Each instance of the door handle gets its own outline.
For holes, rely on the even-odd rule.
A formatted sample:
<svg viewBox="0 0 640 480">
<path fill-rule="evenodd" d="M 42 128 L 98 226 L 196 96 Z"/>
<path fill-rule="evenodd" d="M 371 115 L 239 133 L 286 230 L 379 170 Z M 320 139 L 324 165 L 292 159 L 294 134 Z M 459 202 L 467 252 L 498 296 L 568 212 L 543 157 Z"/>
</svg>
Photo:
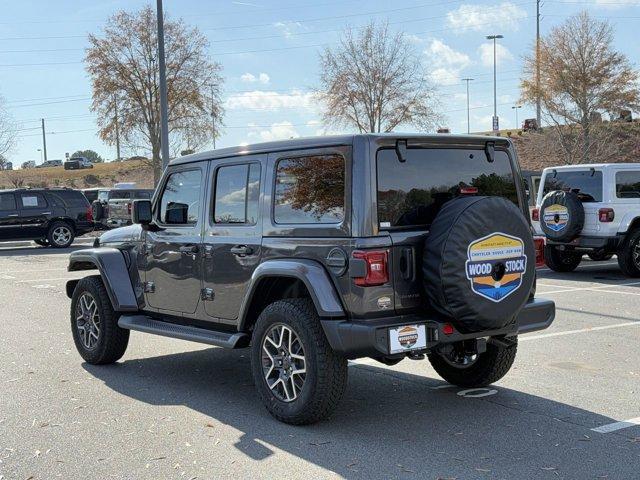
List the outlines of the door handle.
<svg viewBox="0 0 640 480">
<path fill-rule="evenodd" d="M 231 253 L 235 255 L 242 256 L 249 255 L 253 253 L 253 249 L 251 247 L 244 245 L 238 245 L 236 246 L 235 246 L 230 249 Z"/>
<path fill-rule="evenodd" d="M 198 251 L 198 246 L 196 245 L 187 245 L 189 246 L 185 246 L 179 247 L 179 251 L 183 254 L 188 255 L 193 255 L 197 253 Z"/>
</svg>

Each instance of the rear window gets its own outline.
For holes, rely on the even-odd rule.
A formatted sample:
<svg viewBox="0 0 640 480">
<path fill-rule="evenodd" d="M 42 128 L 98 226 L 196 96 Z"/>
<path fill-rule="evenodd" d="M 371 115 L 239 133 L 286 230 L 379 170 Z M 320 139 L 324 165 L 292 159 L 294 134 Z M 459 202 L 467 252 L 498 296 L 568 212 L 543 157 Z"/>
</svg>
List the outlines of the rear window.
<svg viewBox="0 0 640 480">
<path fill-rule="evenodd" d="M 145 191 L 135 191 L 133 192 L 135 200 L 136 199 L 150 199 L 152 195 L 151 192 Z"/>
<path fill-rule="evenodd" d="M 55 202 L 64 206 L 71 207 L 88 207 L 88 202 L 85 196 L 81 192 L 77 191 L 70 190 L 68 191 L 64 191 L 50 192 L 48 195 L 53 198 Z"/>
<path fill-rule="evenodd" d="M 633 198 L 635 199 L 640 198 L 640 171 L 621 171 L 616 173 L 616 196 L 619 198 Z"/>
<path fill-rule="evenodd" d="M 582 170 L 578 171 L 551 171 L 546 174 L 545 179 L 543 194 L 556 190 L 571 191 L 577 194 L 579 198 L 583 203 L 598 202 L 602 202 L 602 172 L 594 170 Z"/>
<path fill-rule="evenodd" d="M 506 152 L 496 150 L 494 163 L 488 162 L 483 149 L 408 149 L 406 162 L 399 162 L 394 149 L 380 149 L 377 154 L 378 218 L 380 228 L 429 227 L 444 203 L 462 194 L 464 190 L 475 191 L 479 195 L 502 196 L 519 205 L 518 196 L 511 163 Z"/>
<path fill-rule="evenodd" d="M 122 199 L 130 199 L 131 195 L 131 191 L 123 191 L 113 190 L 109 192 L 109 199 L 113 200 Z"/>
</svg>

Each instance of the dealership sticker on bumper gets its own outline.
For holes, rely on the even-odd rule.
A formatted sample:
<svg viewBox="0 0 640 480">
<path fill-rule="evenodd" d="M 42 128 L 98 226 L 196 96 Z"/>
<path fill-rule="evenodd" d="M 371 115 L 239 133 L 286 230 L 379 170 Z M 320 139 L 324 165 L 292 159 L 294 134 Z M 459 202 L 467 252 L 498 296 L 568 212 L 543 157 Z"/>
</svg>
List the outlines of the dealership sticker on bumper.
<svg viewBox="0 0 640 480">
<path fill-rule="evenodd" d="M 408 351 L 422 349 L 426 348 L 426 330 L 425 325 L 417 324 L 419 325 L 405 325 L 389 329 L 389 340 L 390 354 L 400 353 Z"/>
</svg>

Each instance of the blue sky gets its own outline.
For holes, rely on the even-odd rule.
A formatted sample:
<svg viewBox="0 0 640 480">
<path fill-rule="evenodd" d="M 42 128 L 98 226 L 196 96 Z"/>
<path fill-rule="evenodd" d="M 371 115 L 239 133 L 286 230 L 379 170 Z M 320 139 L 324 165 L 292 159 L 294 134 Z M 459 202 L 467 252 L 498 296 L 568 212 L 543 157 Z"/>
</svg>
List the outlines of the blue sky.
<svg viewBox="0 0 640 480">
<path fill-rule="evenodd" d="M 320 122 L 320 113 L 310 94 L 318 79 L 318 53 L 324 45 L 335 45 L 343 28 L 348 25 L 357 28 L 372 20 L 389 21 L 391 28 L 403 31 L 419 53 L 438 90 L 446 125 L 454 132 L 466 132 L 466 95 L 462 77 L 471 77 L 471 131 L 490 130 L 493 105 L 492 48 L 483 37 L 488 34 L 504 34 L 498 53 L 498 111 L 502 128 L 515 127 L 515 112 L 512 108 L 519 96 L 519 80 L 523 56 L 533 44 L 535 35 L 535 1 L 380 0 L 286 0 L 282 1 L 252 0 L 223 1 L 165 0 L 164 7 L 168 17 L 180 17 L 199 28 L 210 39 L 210 56 L 223 65 L 226 128 L 216 145 L 220 147 L 273 139 L 327 133 Z M 46 118 L 48 159 L 63 159 L 66 152 L 89 148 L 110 159 L 115 157 L 115 149 L 98 140 L 94 118 L 90 111 L 91 86 L 82 62 L 88 32 L 99 32 L 107 17 L 119 10 L 137 10 L 148 2 L 133 0 L 93 1 L 14 1 L 4 0 L 0 20 L 0 92 L 20 130 L 18 144 L 9 157 L 16 165 L 28 160 L 40 161 L 42 143 L 39 119 Z M 583 8 L 596 17 L 608 20 L 614 25 L 616 48 L 625 53 L 636 67 L 640 64 L 640 44 L 636 38 L 640 22 L 640 0 L 545 0 L 543 7 L 542 34 Z M 519 120 L 534 116 L 532 109 L 525 107 L 519 110 Z M 123 151 L 125 156 L 143 152 Z"/>
</svg>

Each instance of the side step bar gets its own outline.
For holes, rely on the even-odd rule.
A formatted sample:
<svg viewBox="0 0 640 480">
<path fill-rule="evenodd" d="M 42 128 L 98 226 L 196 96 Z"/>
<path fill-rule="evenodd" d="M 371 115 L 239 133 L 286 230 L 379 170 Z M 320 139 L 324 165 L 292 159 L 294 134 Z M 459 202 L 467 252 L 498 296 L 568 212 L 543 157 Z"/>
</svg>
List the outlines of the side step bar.
<svg viewBox="0 0 640 480">
<path fill-rule="evenodd" d="M 144 315 L 122 315 L 118 322 L 120 328 L 138 331 L 174 338 L 226 348 L 239 348 L 246 347 L 249 342 L 249 338 L 247 334 L 238 332 L 233 333 L 214 331 L 196 327 L 176 324 L 163 321 Z"/>
</svg>

